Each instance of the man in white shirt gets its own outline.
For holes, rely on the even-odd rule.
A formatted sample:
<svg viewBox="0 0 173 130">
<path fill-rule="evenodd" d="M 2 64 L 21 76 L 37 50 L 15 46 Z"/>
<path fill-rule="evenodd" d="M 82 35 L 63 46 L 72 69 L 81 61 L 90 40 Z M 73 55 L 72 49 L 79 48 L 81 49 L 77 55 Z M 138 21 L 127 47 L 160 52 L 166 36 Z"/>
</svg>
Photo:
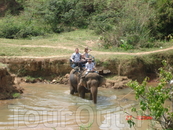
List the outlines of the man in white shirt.
<svg viewBox="0 0 173 130">
<path fill-rule="evenodd" d="M 96 70 L 94 63 L 93 61 L 92 63 L 92 59 L 88 59 L 88 61 L 85 66 L 86 71 L 85 75 L 86 75 L 90 72 L 94 72 L 95 71 L 96 73 L 95 68 Z"/>
<path fill-rule="evenodd" d="M 84 78 L 89 72 L 93 72 L 97 73 L 98 72 L 94 70 L 96 70 L 94 62 L 93 63 L 91 58 L 89 58 L 87 63 L 85 65 L 85 69 L 86 71 L 84 76 L 81 76 Z M 90 89 L 86 86 L 85 88 L 89 90 Z"/>
</svg>

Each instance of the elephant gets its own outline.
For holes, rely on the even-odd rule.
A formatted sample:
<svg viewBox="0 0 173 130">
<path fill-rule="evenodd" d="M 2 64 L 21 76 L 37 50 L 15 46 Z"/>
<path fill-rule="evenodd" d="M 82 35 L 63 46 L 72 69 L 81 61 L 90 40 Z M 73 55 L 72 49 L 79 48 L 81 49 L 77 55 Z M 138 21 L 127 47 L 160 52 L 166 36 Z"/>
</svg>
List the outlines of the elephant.
<svg viewBox="0 0 173 130">
<path fill-rule="evenodd" d="M 88 73 L 86 76 L 83 76 L 81 77 L 77 87 L 77 91 L 78 91 L 80 97 L 85 98 L 86 88 L 88 91 L 89 93 L 90 91 L 90 100 L 94 100 L 92 101 L 96 104 L 97 103 L 97 99 L 98 87 L 99 87 L 105 84 L 106 83 L 106 79 L 102 76 L 97 73 L 93 72 Z"/>
<path fill-rule="evenodd" d="M 79 67 L 75 67 L 75 68 L 71 70 L 69 79 L 70 89 L 70 94 L 74 95 L 72 94 L 77 93 L 78 93 L 77 87 L 79 82 L 82 75 L 82 71 L 83 72 L 82 70 L 81 72 Z M 84 92 L 87 93 L 90 91 L 86 89 L 85 90 L 84 88 Z"/>
</svg>

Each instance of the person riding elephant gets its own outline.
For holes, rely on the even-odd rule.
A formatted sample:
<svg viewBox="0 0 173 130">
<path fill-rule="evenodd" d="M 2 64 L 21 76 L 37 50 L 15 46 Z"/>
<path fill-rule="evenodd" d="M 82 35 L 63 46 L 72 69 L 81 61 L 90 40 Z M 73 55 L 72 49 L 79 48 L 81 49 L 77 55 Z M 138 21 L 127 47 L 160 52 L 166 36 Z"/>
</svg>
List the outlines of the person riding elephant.
<svg viewBox="0 0 173 130">
<path fill-rule="evenodd" d="M 81 61 L 82 57 L 81 53 L 79 53 L 79 49 L 77 48 L 76 48 L 74 53 L 72 54 L 70 58 L 70 62 L 72 63 L 71 67 L 74 68 L 77 66 L 81 68 L 79 69 L 82 69 L 82 61 L 83 63 L 82 59 Z"/>
<path fill-rule="evenodd" d="M 102 76 L 97 73 L 89 73 L 85 76 L 82 76 L 80 79 L 79 83 L 77 87 L 77 91 L 78 91 L 80 97 L 85 98 L 86 89 L 88 89 L 90 93 L 90 100 L 94 100 L 92 101 L 96 104 L 97 103 L 97 99 L 98 87 L 99 87 L 105 84 L 106 83 L 106 79 Z"/>
<path fill-rule="evenodd" d="M 96 68 L 94 62 L 93 63 L 91 58 L 90 58 L 86 61 L 88 61 L 85 66 L 85 70 L 86 70 L 84 77 L 89 73 L 92 72 L 96 72 L 97 74 Z"/>
</svg>

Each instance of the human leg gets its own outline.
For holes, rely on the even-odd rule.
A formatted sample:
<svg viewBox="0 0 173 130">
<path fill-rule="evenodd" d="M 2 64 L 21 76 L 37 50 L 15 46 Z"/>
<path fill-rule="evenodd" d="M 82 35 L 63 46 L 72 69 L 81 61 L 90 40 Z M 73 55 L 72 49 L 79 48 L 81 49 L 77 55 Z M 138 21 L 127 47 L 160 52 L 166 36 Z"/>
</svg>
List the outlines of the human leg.
<svg viewBox="0 0 173 130">
<path fill-rule="evenodd" d="M 76 64 L 74 63 L 70 66 L 73 68 L 77 67 L 76 66 Z"/>
</svg>

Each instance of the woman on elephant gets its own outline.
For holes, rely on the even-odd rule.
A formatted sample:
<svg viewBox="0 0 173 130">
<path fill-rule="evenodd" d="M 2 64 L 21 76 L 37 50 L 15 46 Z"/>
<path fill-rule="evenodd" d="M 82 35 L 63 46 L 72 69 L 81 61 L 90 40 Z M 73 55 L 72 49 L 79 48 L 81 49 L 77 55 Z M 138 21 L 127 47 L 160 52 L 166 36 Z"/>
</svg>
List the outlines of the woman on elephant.
<svg viewBox="0 0 173 130">
<path fill-rule="evenodd" d="M 82 62 L 82 67 L 85 67 L 85 63 L 86 65 L 88 58 L 89 60 L 89 56 L 88 52 L 92 50 L 87 49 L 89 48 L 87 46 L 84 50 L 84 53 L 81 55 L 82 59 L 81 58 Z"/>
<path fill-rule="evenodd" d="M 87 46 L 84 50 L 83 58 L 87 61 L 89 58 L 89 54 L 88 54 L 90 50 L 91 52 L 91 50 L 90 48 L 89 50 Z"/>
</svg>

